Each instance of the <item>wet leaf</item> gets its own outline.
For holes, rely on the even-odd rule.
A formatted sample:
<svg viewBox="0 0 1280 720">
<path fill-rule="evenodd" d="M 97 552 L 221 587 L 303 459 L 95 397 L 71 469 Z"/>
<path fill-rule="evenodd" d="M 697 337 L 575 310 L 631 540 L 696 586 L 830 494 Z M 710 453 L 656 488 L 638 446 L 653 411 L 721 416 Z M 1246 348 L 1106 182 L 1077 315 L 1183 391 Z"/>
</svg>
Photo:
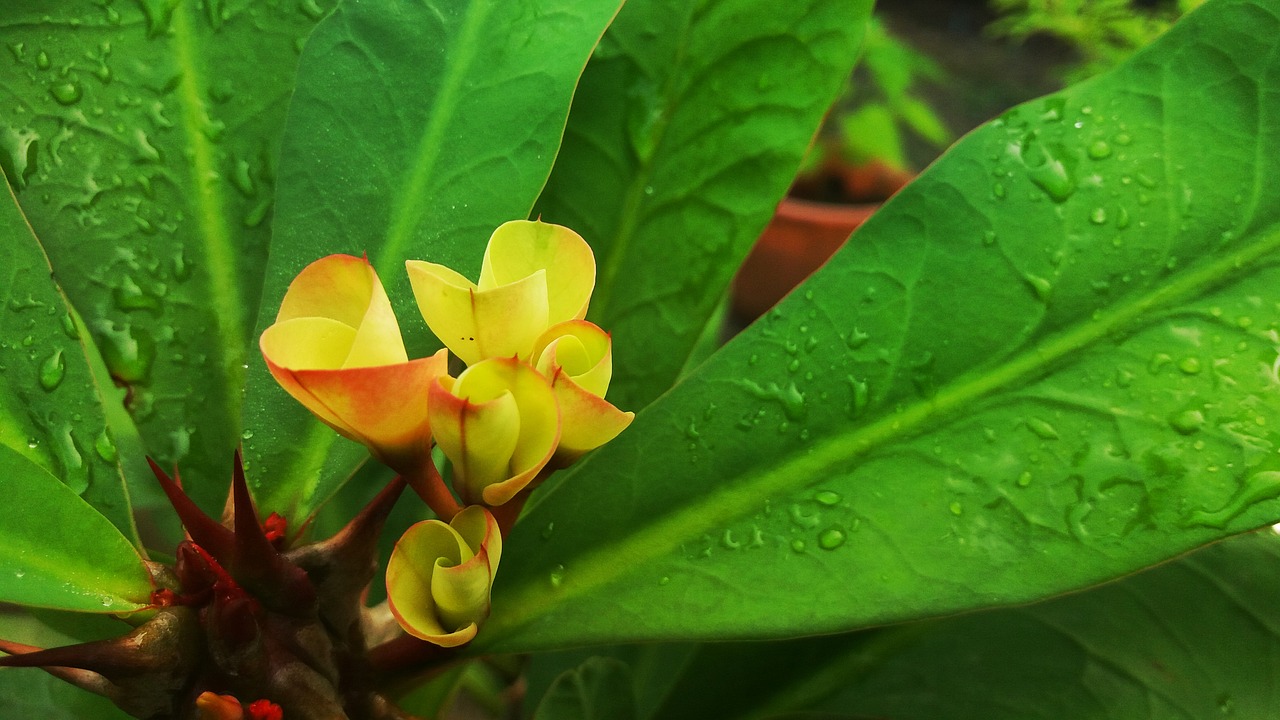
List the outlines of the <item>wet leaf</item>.
<svg viewBox="0 0 1280 720">
<path fill-rule="evenodd" d="M 7 187 L 0 191 L 0 239 L 6 249 L 6 267 L 1 271 L 0 313 L 0 444 L 64 483 L 72 494 L 80 496 L 138 545 L 124 473 L 138 453 L 129 451 L 138 436 L 130 421 L 115 411 L 123 394 L 92 369 L 101 361 L 86 328 L 51 277 L 49 262 Z"/>
<path fill-rule="evenodd" d="M 876 215 L 823 270 L 637 418 L 631 428 L 546 489 L 512 533 L 490 619 L 473 646 L 477 652 L 527 650 L 601 641 L 765 637 L 834 632 L 969 609 L 1026 602 L 1116 578 L 1199 546 L 1279 520 L 1280 312 L 1274 290 L 1280 283 L 1280 157 L 1280 8 L 1275 1 L 1219 0 L 1184 18 L 1165 37 L 1114 72 L 1018 108 L 971 134 Z"/>
<path fill-rule="evenodd" d="M 135 549 L 111 522 L 58 479 L 27 458 L 6 446 L 0 446 L 0 491 L 9 509 L 0 528 L 0 602 L 83 612 L 120 613 L 139 609 L 147 603 L 152 589 L 149 575 Z"/>
<path fill-rule="evenodd" d="M 859 47 L 872 3 L 862 0 L 820 1 L 778 4 L 749 0 L 710 2 L 666 1 L 628 3 L 608 31 L 582 78 L 556 166 L 537 208 L 543 219 L 575 228 L 594 246 L 600 270 L 589 318 L 614 335 L 615 375 L 609 398 L 622 409 L 638 410 L 671 386 L 694 349 L 738 267 L 786 190 L 823 115 L 845 83 Z"/>
<path fill-rule="evenodd" d="M 130 390 L 126 400 L 152 455 L 167 467 L 180 462 L 189 491 L 208 509 L 221 508 L 228 480 L 225 469 L 240 435 L 240 395 L 266 255 L 276 147 L 300 42 L 315 20 L 291 0 L 232 5 L 224 2 L 51 2 L 21 0 L 6 3 L 0 40 L 7 48 L 0 100 L 6 111 L 0 123 L 0 160 L 70 299 L 83 315 L 113 377 Z M 301 8 L 319 10 L 322 4 L 307 2 Z"/>
</svg>

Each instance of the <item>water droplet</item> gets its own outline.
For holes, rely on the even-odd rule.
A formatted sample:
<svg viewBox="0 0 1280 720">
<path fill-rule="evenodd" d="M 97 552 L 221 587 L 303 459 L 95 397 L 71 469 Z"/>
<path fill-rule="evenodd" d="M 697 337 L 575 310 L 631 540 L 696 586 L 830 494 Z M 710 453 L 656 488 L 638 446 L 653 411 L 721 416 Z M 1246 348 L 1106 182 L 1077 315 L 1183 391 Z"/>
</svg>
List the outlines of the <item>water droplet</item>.
<svg viewBox="0 0 1280 720">
<path fill-rule="evenodd" d="M 35 132 L 27 130 L 18 130 L 7 127 L 0 127 L 0 168 L 16 190 L 23 190 L 37 170 L 39 154 L 39 137 Z"/>
<path fill-rule="evenodd" d="M 1004 199 L 1007 195 L 1007 191 L 1003 183 L 998 182 L 993 185 L 992 190 L 994 196 L 998 199 Z"/>
<path fill-rule="evenodd" d="M 1026 425 L 1029 430 L 1038 437 L 1045 440 L 1058 439 L 1059 435 L 1056 429 L 1050 423 L 1038 418 L 1030 417 L 1025 420 Z"/>
<path fill-rule="evenodd" d="M 559 588 L 562 584 L 564 580 L 565 567 L 561 564 L 557 564 L 550 573 L 549 578 L 550 585 L 555 588 Z"/>
<path fill-rule="evenodd" d="M 141 7 L 146 17 L 148 28 L 148 37 L 156 37 L 168 31 L 174 10 L 182 0 L 136 0 Z"/>
<path fill-rule="evenodd" d="M 1016 481 L 1019 487 L 1028 487 L 1031 483 L 1033 479 L 1032 472 L 1025 470 L 1021 472 Z"/>
<path fill-rule="evenodd" d="M 60 82 L 55 83 L 49 87 L 49 93 L 60 105 L 69 106 L 76 104 L 82 98 L 82 90 L 79 84 L 73 81 Z"/>
<path fill-rule="evenodd" d="M 817 492 L 814 496 L 814 500 L 820 504 L 829 507 L 838 505 L 842 499 L 841 495 L 833 491 L 824 490 Z"/>
<path fill-rule="evenodd" d="M 1112 154 L 1112 150 L 1109 144 L 1104 140 L 1096 140 L 1088 147 L 1088 154 L 1090 158 L 1097 160 L 1104 159 L 1108 157 Z"/>
<path fill-rule="evenodd" d="M 71 339 L 79 339 L 79 332 L 73 317 L 70 313 L 62 315 L 61 324 L 64 333 Z"/>
<path fill-rule="evenodd" d="M 818 546 L 825 550 L 833 550 L 843 545 L 846 539 L 846 534 L 843 529 L 833 526 L 822 531 L 818 537 Z"/>
<path fill-rule="evenodd" d="M 953 515 L 958 516 L 963 515 L 963 505 L 958 501 L 952 501 L 949 505 L 949 510 Z"/>
<path fill-rule="evenodd" d="M 660 577 L 659 584 L 663 586 L 668 585 L 670 581 L 670 577 L 666 576 Z"/>
<path fill-rule="evenodd" d="M 109 463 L 115 462 L 118 455 L 117 450 L 113 442 L 107 429 L 105 427 L 95 440 L 94 447 L 96 452 L 101 459 Z"/>
<path fill-rule="evenodd" d="M 809 514 L 798 504 L 791 504 L 788 510 L 790 518 L 795 525 L 804 528 L 812 528 L 817 526 L 821 519 L 815 514 Z"/>
<path fill-rule="evenodd" d="M 20 579 L 24 577 L 26 573 L 24 569 L 20 568 L 14 570 L 14 574 L 15 578 L 19 578 Z"/>
<path fill-rule="evenodd" d="M 804 419 L 807 413 L 807 408 L 804 394 L 800 392 L 793 381 L 784 388 L 772 382 L 763 387 L 751 381 L 744 380 L 737 383 L 756 399 L 775 401 L 780 404 L 787 419 L 797 421 Z"/>
<path fill-rule="evenodd" d="M 249 162 L 242 160 L 238 160 L 235 164 L 230 179 L 234 187 L 246 197 L 252 197 L 255 193 L 255 188 L 250 169 Z"/>
<path fill-rule="evenodd" d="M 1257 503 L 1280 497 L 1280 471 L 1261 471 L 1250 476 L 1226 505 L 1215 511 L 1196 510 L 1192 512 L 1186 521 L 1186 525 L 1205 526 L 1221 529 Z"/>
<path fill-rule="evenodd" d="M 1107 221 L 1107 213 L 1105 208 L 1101 207 L 1095 207 L 1090 214 L 1089 219 L 1092 224 L 1099 225 L 1104 225 Z"/>
<path fill-rule="evenodd" d="M 806 549 L 806 545 L 804 541 L 799 539 L 794 539 L 790 545 L 792 550 L 797 553 L 803 553 Z"/>
<path fill-rule="evenodd" d="M 74 437 L 70 426 L 63 426 L 61 429 L 50 434 L 51 446 L 60 468 L 60 478 L 74 493 L 81 494 L 87 490 L 89 483 L 89 468 L 84 461 L 79 446 Z"/>
<path fill-rule="evenodd" d="M 1190 375 L 1198 374 L 1203 369 L 1200 360 L 1196 357 L 1192 356 L 1188 356 L 1179 361 L 1178 368 L 1184 373 Z"/>
<path fill-rule="evenodd" d="M 1126 146 L 1132 142 L 1131 136 L 1127 133 L 1121 132 L 1114 136 L 1114 142 L 1119 145 Z"/>
<path fill-rule="evenodd" d="M 1188 410 L 1176 414 L 1169 418 L 1169 425 L 1177 432 L 1184 435 L 1190 435 L 1196 433 L 1204 426 L 1206 419 L 1202 411 L 1198 410 Z"/>
<path fill-rule="evenodd" d="M 121 281 L 112 291 L 112 297 L 117 308 L 123 311 L 142 310 L 159 311 L 160 307 L 159 299 L 142 288 L 133 276 L 125 275 Z"/>
<path fill-rule="evenodd" d="M 995 245 L 997 238 L 997 234 L 993 231 L 989 230 L 984 232 L 982 241 L 984 245 L 989 246 Z"/>
<path fill-rule="evenodd" d="M 324 9 L 314 0 L 301 0 L 298 7 L 301 12 L 309 18 L 313 20 L 319 20 L 324 14 Z"/>
<path fill-rule="evenodd" d="M 849 333 L 846 343 L 850 349 L 857 349 L 865 345 L 870 338 L 869 334 L 862 331 L 856 327 Z"/>
<path fill-rule="evenodd" d="M 1052 291 L 1052 282 L 1046 278 L 1032 274 L 1027 274 L 1023 277 L 1030 286 L 1038 300 L 1044 303 L 1049 301 Z"/>
<path fill-rule="evenodd" d="M 1118 209 L 1116 224 L 1117 228 L 1122 229 L 1129 227 L 1131 221 L 1129 214 L 1124 206 Z"/>
<path fill-rule="evenodd" d="M 850 402 L 847 408 L 850 415 L 855 416 L 861 413 L 867 406 L 869 402 L 869 384 L 863 380 L 859 380 L 851 375 L 845 377 L 850 386 L 852 392 Z"/>
<path fill-rule="evenodd" d="M 721 536 L 720 543 L 725 549 L 734 550 L 741 548 L 741 542 L 735 539 L 731 530 L 726 529 Z"/>
<path fill-rule="evenodd" d="M 51 392 L 61 383 L 65 373 L 65 361 L 62 349 L 57 349 L 41 364 L 39 372 L 39 382 L 44 390 Z"/>
<path fill-rule="evenodd" d="M 122 328 L 109 326 L 101 331 L 101 347 L 104 360 L 112 376 L 121 381 L 128 383 L 145 382 L 156 354 L 155 342 L 144 330 L 126 325 Z"/>
<path fill-rule="evenodd" d="M 1028 175 L 1032 182 L 1050 197 L 1053 201 L 1061 203 L 1070 197 L 1076 190 L 1076 183 L 1072 171 L 1070 157 L 1062 148 L 1042 142 L 1034 135 L 1023 137 L 1020 153 L 1020 158 L 1028 170 Z"/>
</svg>

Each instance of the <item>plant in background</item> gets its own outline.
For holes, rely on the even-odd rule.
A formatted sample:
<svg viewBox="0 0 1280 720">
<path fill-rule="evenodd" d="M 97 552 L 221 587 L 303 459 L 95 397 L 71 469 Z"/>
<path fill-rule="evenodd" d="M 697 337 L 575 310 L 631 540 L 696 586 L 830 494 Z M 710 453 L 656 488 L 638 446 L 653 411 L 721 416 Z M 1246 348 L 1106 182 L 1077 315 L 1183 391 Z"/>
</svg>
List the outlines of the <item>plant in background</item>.
<svg viewBox="0 0 1280 720">
<path fill-rule="evenodd" d="M 802 196 L 825 200 L 882 200 L 910 180 L 915 169 L 908 158 L 908 144 L 912 137 L 936 149 L 942 149 L 953 137 L 928 100 L 923 82 L 943 82 L 946 73 L 931 59 L 892 34 L 875 15 L 867 25 L 857 73 L 841 93 L 818 134 L 813 149 L 806 156 L 794 191 Z M 832 190 L 823 187 L 833 181 L 842 185 L 841 194 L 829 199 Z"/>
<path fill-rule="evenodd" d="M 1162 0 L 1152 3 L 1143 3 L 1132 0 L 991 0 L 991 7 L 1000 16 L 987 26 L 987 32 L 995 36 L 1022 41 L 1033 35 L 1047 35 L 1064 42 L 1077 53 L 1078 59 L 1061 70 L 1067 83 L 1077 82 L 1114 67 L 1167 31 L 1181 16 L 1201 5 L 1205 0 Z"/>
<path fill-rule="evenodd" d="M 0 159 L 10 194 L 0 209 L 6 254 L 0 332 L 0 554 L 1 648 L 0 671 L 0 709 L 19 717 L 276 719 L 444 717 L 468 702 L 544 720 L 847 717 L 938 718 L 1271 717 L 1277 614 L 1280 500 L 1280 196 L 1268 179 L 1280 173 L 1280 2 L 1214 0 L 1108 73 L 1015 108 L 968 135 L 879 211 L 821 271 L 723 348 L 705 341 L 731 276 L 795 174 L 809 140 L 849 76 L 871 9 L 863 0 L 435 2 L 18 2 L 0 12 L 9 68 L 0 87 Z"/>
</svg>

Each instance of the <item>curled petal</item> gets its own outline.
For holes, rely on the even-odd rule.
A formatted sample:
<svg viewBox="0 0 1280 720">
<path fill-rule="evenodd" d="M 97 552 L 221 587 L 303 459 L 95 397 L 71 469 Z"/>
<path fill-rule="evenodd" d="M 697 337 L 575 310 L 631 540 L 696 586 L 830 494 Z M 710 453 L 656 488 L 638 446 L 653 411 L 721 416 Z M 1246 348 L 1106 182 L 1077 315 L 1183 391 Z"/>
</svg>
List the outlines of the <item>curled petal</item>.
<svg viewBox="0 0 1280 720">
<path fill-rule="evenodd" d="M 449 524 L 436 520 L 423 521 L 410 527 L 397 543 L 389 561 L 386 574 L 389 606 L 400 625 L 411 635 L 444 647 L 454 647 L 470 641 L 476 635 L 480 623 L 488 616 L 490 592 L 501 555 L 501 536 L 496 520 L 481 506 L 471 506 L 458 513 Z"/>
<path fill-rule="evenodd" d="M 445 353 L 409 362 L 386 292 L 367 260 L 345 255 L 332 255 L 313 262 L 296 277 L 286 293 L 275 323 L 264 331 L 258 343 L 273 377 L 297 400 L 342 435 L 366 445 L 376 457 L 399 471 L 409 470 L 427 457 L 430 431 L 425 404 L 429 381 L 446 371 Z"/>
<path fill-rule="evenodd" d="M 551 379 L 558 371 L 565 374 L 586 391 L 601 397 L 606 393 L 612 374 L 611 340 L 608 334 L 592 323 L 581 320 L 573 320 L 552 326 L 540 336 L 534 345 L 535 366 L 545 376 Z"/>
<path fill-rule="evenodd" d="M 492 358 L 473 365 L 456 379 L 441 377 L 431 384 L 428 405 L 431 425 L 438 445 L 453 464 L 455 488 L 465 502 L 500 506 L 529 485 L 550 460 L 560 439 L 560 414 L 550 382 L 532 367 L 513 358 Z"/>
<path fill-rule="evenodd" d="M 419 261 L 407 261 L 406 266 L 417 304 L 428 326 L 447 348 L 470 366 L 487 357 L 528 357 L 534 340 L 547 324 L 547 273 L 540 270 L 497 287 L 479 288 L 461 275 L 441 265 Z"/>
<path fill-rule="evenodd" d="M 611 440 L 630 424 L 635 414 L 621 411 L 603 399 L 611 377 L 611 342 L 607 333 L 589 322 L 579 320 L 561 323 L 550 328 L 534 343 L 538 371 L 551 379 L 554 392 L 561 411 L 561 439 L 555 455 L 555 465 L 563 466 L 571 463 L 583 454 Z"/>
<path fill-rule="evenodd" d="M 296 369 L 331 369 L 391 364 L 408 360 L 391 305 L 382 284 L 366 259 L 345 255 L 330 255 L 312 263 L 299 274 L 290 285 L 277 316 L 276 323 L 305 318 L 327 319 L 351 329 L 350 336 L 327 334 L 316 338 L 306 345 L 343 341 L 336 347 L 327 347 L 320 355 L 328 360 L 342 350 L 343 360 L 338 364 L 300 366 L 292 363 L 285 363 Z M 296 342 L 299 338 L 295 335 L 290 338 Z"/>
<path fill-rule="evenodd" d="M 502 224 L 491 236 L 483 259 L 479 287 L 483 290 L 508 284 L 545 269 L 548 292 L 548 325 L 585 317 L 595 280 L 596 265 L 591 248 L 580 235 L 566 227 L 535 221 L 513 221 Z"/>
</svg>

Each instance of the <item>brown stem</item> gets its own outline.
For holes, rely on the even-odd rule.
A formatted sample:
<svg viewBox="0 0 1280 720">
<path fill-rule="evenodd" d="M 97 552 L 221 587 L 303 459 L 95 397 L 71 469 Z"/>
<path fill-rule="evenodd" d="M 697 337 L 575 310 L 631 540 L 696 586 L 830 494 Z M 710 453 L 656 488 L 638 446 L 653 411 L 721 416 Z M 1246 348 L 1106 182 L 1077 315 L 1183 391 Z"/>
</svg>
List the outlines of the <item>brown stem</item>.
<svg viewBox="0 0 1280 720">
<path fill-rule="evenodd" d="M 377 673 L 395 673 L 436 664 L 450 656 L 450 650 L 419 639 L 407 634 L 402 634 L 397 637 L 370 649 L 367 656 L 370 667 Z"/>
<path fill-rule="evenodd" d="M 438 470 L 429 458 L 423 464 L 422 473 L 409 473 L 404 475 L 410 486 L 432 510 L 438 517 L 446 522 L 451 521 L 456 514 L 462 509 L 455 497 L 445 484 Z"/>
</svg>

